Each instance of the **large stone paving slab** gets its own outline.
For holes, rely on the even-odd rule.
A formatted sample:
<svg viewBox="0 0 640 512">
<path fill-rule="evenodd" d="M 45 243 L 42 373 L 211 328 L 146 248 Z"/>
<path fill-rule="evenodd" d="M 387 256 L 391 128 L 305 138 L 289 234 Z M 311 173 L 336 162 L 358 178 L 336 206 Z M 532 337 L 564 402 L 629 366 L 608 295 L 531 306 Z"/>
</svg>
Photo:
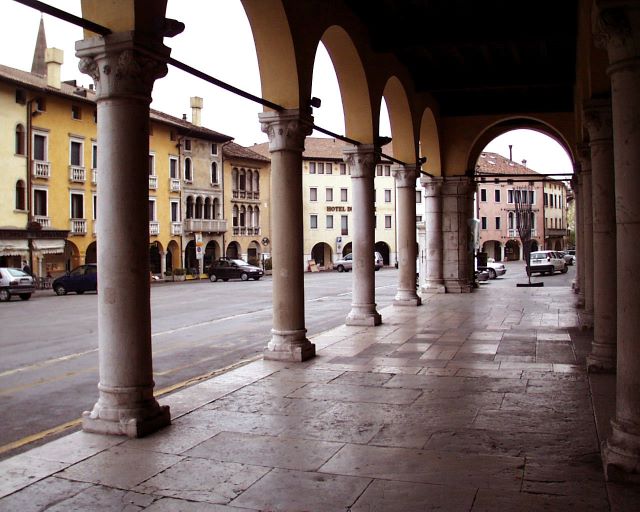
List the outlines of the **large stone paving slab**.
<svg viewBox="0 0 640 512">
<path fill-rule="evenodd" d="M 48 477 L 33 484 L 0 500 L 0 510 L 5 511 L 34 512 L 40 512 L 46 510 L 52 505 L 63 501 L 76 495 L 82 491 L 93 485 L 93 484 L 82 482 L 76 482 L 54 477 Z"/>
<path fill-rule="evenodd" d="M 33 456 L 29 452 L 9 458 L 3 461 L 0 466 L 0 498 L 25 487 L 57 472 L 62 469 L 66 468 L 69 464 L 41 459 Z"/>
<path fill-rule="evenodd" d="M 524 458 L 518 457 L 474 455 L 455 454 L 445 452 L 369 446 L 347 445 L 319 470 L 326 473 L 367 477 L 389 480 L 447 485 L 514 490 L 520 489 L 523 474 Z"/>
<path fill-rule="evenodd" d="M 413 389 L 397 389 L 375 388 L 363 386 L 333 384 L 308 385 L 297 390 L 289 395 L 290 398 L 307 398 L 325 400 L 338 400 L 350 402 L 364 402 L 390 404 L 409 404 L 422 394 L 420 391 Z"/>
<path fill-rule="evenodd" d="M 566 497 L 560 496 L 539 495 L 521 492 L 509 492 L 480 489 L 470 512 L 538 512 L 542 511 L 565 512 L 569 511 L 590 512 L 605 512 L 609 510 L 608 503 L 602 500 L 594 501 L 587 497 L 577 496 Z"/>
</svg>

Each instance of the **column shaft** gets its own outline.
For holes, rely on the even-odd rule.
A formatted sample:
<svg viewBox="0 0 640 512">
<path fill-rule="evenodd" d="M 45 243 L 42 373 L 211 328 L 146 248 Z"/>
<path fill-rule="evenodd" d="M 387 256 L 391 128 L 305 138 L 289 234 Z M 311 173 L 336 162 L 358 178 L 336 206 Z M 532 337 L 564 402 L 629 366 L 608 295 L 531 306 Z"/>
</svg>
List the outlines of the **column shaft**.
<svg viewBox="0 0 640 512">
<path fill-rule="evenodd" d="M 300 261 L 303 253 L 302 158 L 305 137 L 312 132 L 312 118 L 303 116 L 296 110 L 287 110 L 280 112 L 268 112 L 258 115 L 263 129 L 268 135 L 271 158 L 271 196 L 276 199 L 271 203 L 272 273 L 273 319 L 272 337 L 264 352 L 264 358 L 269 359 L 301 362 L 315 356 L 315 346 L 306 337 L 304 297 L 304 270 Z"/>
<path fill-rule="evenodd" d="M 399 277 L 397 291 L 394 301 L 395 306 L 417 306 L 421 304 L 421 300 L 416 291 L 416 260 L 417 256 L 416 245 L 415 186 L 417 175 L 416 169 L 402 166 L 392 168 L 392 173 L 396 181 L 397 197 L 397 250 L 399 254 Z"/>
<path fill-rule="evenodd" d="M 443 183 L 443 228 L 444 250 L 443 272 L 445 288 L 448 293 L 468 293 L 472 291 L 473 285 L 473 248 L 469 245 L 472 197 L 473 187 L 468 177 L 446 177 Z"/>
<path fill-rule="evenodd" d="M 351 310 L 346 319 L 346 325 L 361 325 L 374 326 L 381 324 L 381 316 L 376 309 L 375 296 L 375 270 L 374 259 L 375 245 L 374 176 L 376 157 L 375 148 L 371 145 L 361 145 L 344 151 L 345 159 L 351 168 L 351 177 L 353 204 L 353 289 Z"/>
<path fill-rule="evenodd" d="M 593 325 L 593 302 L 594 300 L 593 289 L 593 199 L 591 171 L 591 151 L 589 145 L 582 145 L 579 149 L 581 160 L 581 174 L 582 184 L 581 195 L 583 207 L 582 210 L 582 228 L 581 232 L 583 241 L 582 246 L 582 256 L 577 256 L 581 259 L 583 267 L 583 279 L 581 290 L 584 289 L 584 314 L 581 315 L 581 324 L 583 328 L 591 328 Z"/>
<path fill-rule="evenodd" d="M 442 199 L 442 178 L 433 178 L 426 181 L 422 179 L 422 183 L 425 189 L 425 220 L 427 260 L 426 267 L 426 276 L 422 290 L 422 293 L 445 293 L 443 273 L 443 233 L 442 224 L 443 220 Z"/>
</svg>

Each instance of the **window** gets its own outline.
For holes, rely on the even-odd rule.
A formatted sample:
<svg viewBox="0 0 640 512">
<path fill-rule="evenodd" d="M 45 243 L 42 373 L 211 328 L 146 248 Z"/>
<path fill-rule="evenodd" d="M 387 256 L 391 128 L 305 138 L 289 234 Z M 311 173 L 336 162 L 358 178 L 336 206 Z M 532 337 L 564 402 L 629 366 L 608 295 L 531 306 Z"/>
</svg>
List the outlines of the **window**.
<svg viewBox="0 0 640 512">
<path fill-rule="evenodd" d="M 309 174 L 316 174 L 316 166 L 315 162 L 309 162 Z"/>
<path fill-rule="evenodd" d="M 333 170 L 333 166 L 332 163 L 329 162 L 325 164 L 325 168 L 326 174 L 332 174 Z"/>
<path fill-rule="evenodd" d="M 385 227 L 386 229 L 390 229 L 392 226 L 392 216 L 390 215 L 385 215 L 384 220 L 385 218 Z"/>
<path fill-rule="evenodd" d="M 333 200 L 333 189 L 331 188 L 326 188 L 325 193 L 326 191 L 326 201 L 328 202 L 332 202 Z"/>
<path fill-rule="evenodd" d="M 149 217 L 149 221 L 152 222 L 156 221 L 156 203 L 155 198 L 153 199 L 150 198 L 148 202 Z"/>
<path fill-rule="evenodd" d="M 169 162 L 170 178 L 174 178 L 174 179 L 178 178 L 178 161 L 176 157 L 170 156 L 169 158 Z"/>
<path fill-rule="evenodd" d="M 71 192 L 70 197 L 70 213 L 72 219 L 84 219 L 84 194 L 77 192 Z"/>
<path fill-rule="evenodd" d="M 382 165 L 376 165 L 376 176 L 382 176 L 383 172 Z"/>
<path fill-rule="evenodd" d="M 219 183 L 218 171 L 216 162 L 212 162 L 211 165 L 211 183 L 215 184 Z"/>
<path fill-rule="evenodd" d="M 170 206 L 170 214 L 171 222 L 178 222 L 180 221 L 179 208 L 179 202 L 177 201 L 171 201 Z"/>
<path fill-rule="evenodd" d="M 191 140 L 189 139 L 184 139 L 184 150 L 187 151 L 191 151 L 192 146 L 191 144 Z"/>
<path fill-rule="evenodd" d="M 92 156 L 91 167 L 92 169 L 96 169 L 98 168 L 97 155 L 98 147 L 96 142 L 92 143 Z"/>
<path fill-rule="evenodd" d="M 348 216 L 346 215 L 342 215 L 341 218 L 341 234 L 344 235 L 348 235 Z"/>
<path fill-rule="evenodd" d="M 320 162 L 319 162 L 316 164 L 317 174 L 324 174 L 324 163 Z"/>
<path fill-rule="evenodd" d="M 422 215 L 417 215 L 416 218 L 416 222 L 422 222 Z"/>
<path fill-rule="evenodd" d="M 46 111 L 46 101 L 44 98 L 40 97 L 35 100 L 36 111 L 42 112 Z"/>
<path fill-rule="evenodd" d="M 189 158 L 185 158 L 184 165 L 184 177 L 185 181 L 190 182 L 192 181 L 193 177 L 192 166 L 191 159 Z"/>
<path fill-rule="evenodd" d="M 318 225 L 318 216 L 315 214 L 311 214 L 310 217 L 310 228 L 313 229 L 317 229 Z"/>
<path fill-rule="evenodd" d="M 23 124 L 19 124 L 16 126 L 15 137 L 15 155 L 25 155 L 25 130 Z"/>
<path fill-rule="evenodd" d="M 485 216 L 481 217 L 481 229 L 487 229 L 487 217 L 483 217 Z"/>
<path fill-rule="evenodd" d="M 94 123 L 97 123 L 97 109 L 94 109 L 93 114 Z"/>
<path fill-rule="evenodd" d="M 317 201 L 317 188 L 315 187 L 311 187 L 310 190 L 310 201 Z"/>
<path fill-rule="evenodd" d="M 39 216 L 47 216 L 48 210 L 48 191 L 45 189 L 34 189 L 33 194 L 33 203 L 34 215 Z"/>
<path fill-rule="evenodd" d="M 385 189 L 384 192 L 384 199 L 385 203 L 390 203 L 391 201 L 391 190 L 389 189 Z"/>
<path fill-rule="evenodd" d="M 339 165 L 340 175 L 346 175 L 347 172 L 346 165 L 345 163 L 340 163 Z"/>
<path fill-rule="evenodd" d="M 514 197 L 513 190 L 508 190 L 508 195 L 507 202 L 511 204 L 515 203 L 514 202 Z"/>
<path fill-rule="evenodd" d="M 170 141 L 176 141 L 177 139 L 176 132 L 174 130 L 170 130 L 169 135 Z"/>
<path fill-rule="evenodd" d="M 155 155 L 153 154 L 149 154 L 148 162 L 149 168 L 148 167 L 149 176 L 155 176 Z"/>
<path fill-rule="evenodd" d="M 341 202 L 347 202 L 348 200 L 348 189 L 344 188 L 341 188 Z"/>
<path fill-rule="evenodd" d="M 509 212 L 508 217 L 508 229 L 514 229 L 514 214 L 513 212 Z"/>
<path fill-rule="evenodd" d="M 325 222 L 326 229 L 333 229 L 333 215 L 326 215 Z"/>
<path fill-rule="evenodd" d="M 25 182 L 22 180 L 17 180 L 15 188 L 15 210 L 26 210 L 26 201 L 25 190 L 26 192 Z"/>
<path fill-rule="evenodd" d="M 548 205 L 548 194 L 546 193 L 544 193 L 543 198 L 543 203 L 546 208 Z"/>
<path fill-rule="evenodd" d="M 217 155 L 218 153 L 218 147 L 217 143 L 212 143 L 211 146 L 211 155 Z"/>
<path fill-rule="evenodd" d="M 83 144 L 80 142 L 71 140 L 70 145 L 70 165 L 75 166 L 82 166 L 82 148 Z"/>
<path fill-rule="evenodd" d="M 502 202 L 501 201 L 501 193 L 500 189 L 495 189 L 494 194 L 494 199 L 496 203 Z"/>
<path fill-rule="evenodd" d="M 93 216 L 93 220 L 96 220 L 97 218 L 97 195 L 94 193 L 92 197 Z"/>
<path fill-rule="evenodd" d="M 384 165 L 384 176 L 390 176 L 391 174 L 391 170 L 390 165 Z"/>
<path fill-rule="evenodd" d="M 416 190 L 416 203 L 421 203 L 422 201 L 422 192 L 420 190 Z"/>
<path fill-rule="evenodd" d="M 15 94 L 15 99 L 16 103 L 24 105 L 27 101 L 26 92 L 24 89 L 16 89 Z"/>
<path fill-rule="evenodd" d="M 47 161 L 47 139 L 46 135 L 34 133 L 33 138 L 33 159 L 39 161 Z"/>
<path fill-rule="evenodd" d="M 529 192 L 529 204 L 533 205 L 534 203 L 535 205 L 535 191 L 531 190 Z"/>
<path fill-rule="evenodd" d="M 72 105 L 71 108 L 71 115 L 72 119 L 79 120 L 81 119 L 82 112 L 81 107 L 76 105 Z"/>
<path fill-rule="evenodd" d="M 487 200 L 487 190 L 483 188 L 484 189 L 480 189 L 480 199 L 482 202 L 486 202 Z"/>
<path fill-rule="evenodd" d="M 501 218 L 499 217 L 495 217 L 495 228 L 496 230 L 500 230 L 501 228 Z"/>
</svg>

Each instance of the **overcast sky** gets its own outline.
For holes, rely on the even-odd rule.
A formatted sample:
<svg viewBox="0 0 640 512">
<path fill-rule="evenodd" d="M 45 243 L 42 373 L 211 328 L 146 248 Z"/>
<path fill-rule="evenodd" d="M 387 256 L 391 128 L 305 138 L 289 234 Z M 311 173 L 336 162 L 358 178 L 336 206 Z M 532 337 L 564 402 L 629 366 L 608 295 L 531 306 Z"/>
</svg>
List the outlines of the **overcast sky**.
<svg viewBox="0 0 640 512">
<path fill-rule="evenodd" d="M 172 57 L 260 97 L 260 86 L 256 55 L 249 24 L 239 0 L 168 0 L 167 16 L 185 22 L 186 28 L 182 34 L 165 40 L 165 44 L 172 48 Z M 155 82 L 152 107 L 178 117 L 185 113 L 190 120 L 189 96 L 204 97 L 203 125 L 233 137 L 240 144 L 247 146 L 267 140 L 257 121 L 261 106 L 216 87 L 169 66 L 168 76 Z M 24 70 L 30 70 L 39 21 L 41 13 L 10 0 L 0 0 L 0 64 Z M 513 144 L 513 159 L 519 163 L 526 158 L 528 167 L 539 172 L 572 172 L 571 163 L 565 151 L 549 137 L 529 130 L 518 130 L 498 137 L 485 149 L 509 157 L 509 144 Z M 322 107 L 314 110 L 315 124 L 344 135 L 344 123 L 337 80 L 327 53 L 321 45 L 317 55 L 312 94 L 322 99 Z M 48 46 L 63 49 L 65 58 L 62 71 L 63 80 L 76 79 L 80 85 L 88 86 L 91 78 L 78 72 L 74 43 L 82 37 L 82 30 L 78 27 L 45 15 L 44 19 Z M 45 0 L 49 4 L 80 16 L 80 0 Z M 386 107 L 383 103 L 380 135 L 390 135 Z"/>
</svg>

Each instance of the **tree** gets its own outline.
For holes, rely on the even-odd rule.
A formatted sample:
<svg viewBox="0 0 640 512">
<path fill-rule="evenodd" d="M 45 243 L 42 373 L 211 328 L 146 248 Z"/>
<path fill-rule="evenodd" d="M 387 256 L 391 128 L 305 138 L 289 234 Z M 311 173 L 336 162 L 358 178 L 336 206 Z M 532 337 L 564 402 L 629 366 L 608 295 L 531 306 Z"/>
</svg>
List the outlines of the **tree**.
<svg viewBox="0 0 640 512">
<path fill-rule="evenodd" d="M 516 226 L 523 249 L 523 253 L 526 264 L 526 268 L 529 284 L 531 284 L 530 256 L 531 252 L 531 237 L 533 221 L 533 216 L 532 205 L 530 199 L 532 195 L 530 192 L 531 186 L 525 187 L 516 187 L 513 192 L 514 196 L 514 200 L 516 221 Z"/>
</svg>

